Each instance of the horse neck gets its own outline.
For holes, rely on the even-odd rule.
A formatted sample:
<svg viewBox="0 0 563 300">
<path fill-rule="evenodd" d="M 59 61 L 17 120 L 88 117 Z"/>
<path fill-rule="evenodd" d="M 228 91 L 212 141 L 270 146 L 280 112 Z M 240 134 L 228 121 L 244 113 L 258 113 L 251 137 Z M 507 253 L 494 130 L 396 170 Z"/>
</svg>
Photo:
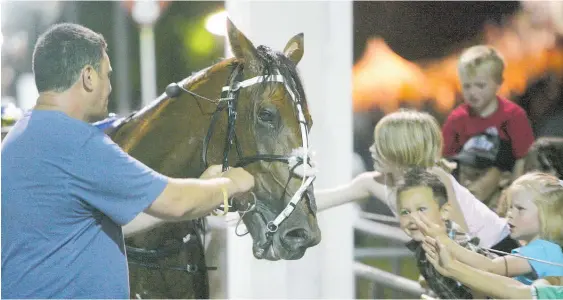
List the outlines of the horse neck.
<svg viewBox="0 0 563 300">
<path fill-rule="evenodd" d="M 212 115 L 218 105 L 202 98 L 183 92 L 179 97 L 170 99 L 162 96 L 137 113 L 132 119 L 116 131 L 110 134 L 113 140 L 132 156 L 159 172 L 169 176 L 180 177 L 198 177 L 205 168 L 202 159 L 203 142 L 210 124 Z M 181 82 L 184 87 L 194 93 L 210 99 L 219 99 L 222 87 L 226 84 L 231 72 L 230 66 L 234 59 L 228 59 L 201 71 Z M 225 117 L 221 116 L 216 122 L 212 140 L 209 145 L 208 156 L 208 162 L 215 164 L 221 161 L 223 146 L 217 147 L 215 141 L 224 141 L 226 124 Z"/>
</svg>

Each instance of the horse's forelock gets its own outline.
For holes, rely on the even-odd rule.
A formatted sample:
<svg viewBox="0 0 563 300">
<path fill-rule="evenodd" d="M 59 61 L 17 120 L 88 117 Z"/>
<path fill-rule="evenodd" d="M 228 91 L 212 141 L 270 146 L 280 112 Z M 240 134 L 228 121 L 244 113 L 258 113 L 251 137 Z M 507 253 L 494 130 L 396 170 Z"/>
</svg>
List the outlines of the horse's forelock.
<svg viewBox="0 0 563 300">
<path fill-rule="evenodd" d="M 295 64 L 281 52 L 274 51 L 269 47 L 261 45 L 257 47 L 257 52 L 261 67 L 261 76 L 266 76 L 277 75 L 276 71 L 286 79 L 287 86 L 296 97 L 298 97 L 297 101 L 300 101 L 303 109 L 308 121 L 310 121 L 309 111 L 308 110 L 307 101 L 301 80 Z M 260 95 L 269 84 L 262 84 L 254 91 Z M 277 83 L 269 83 L 273 85 Z"/>
</svg>

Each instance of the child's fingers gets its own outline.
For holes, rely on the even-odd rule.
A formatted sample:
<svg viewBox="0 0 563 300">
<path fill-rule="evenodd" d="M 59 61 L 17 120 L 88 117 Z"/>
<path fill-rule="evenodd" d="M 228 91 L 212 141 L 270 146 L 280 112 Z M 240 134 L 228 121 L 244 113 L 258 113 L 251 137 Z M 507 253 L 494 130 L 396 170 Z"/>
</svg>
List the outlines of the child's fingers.
<svg viewBox="0 0 563 300">
<path fill-rule="evenodd" d="M 437 256 L 437 252 L 438 253 L 434 247 L 433 246 L 426 243 L 423 243 L 422 246 L 423 250 L 427 253 L 433 256 Z"/>
<path fill-rule="evenodd" d="M 437 244 L 439 252 L 440 251 L 444 251 L 444 252 L 448 251 L 445 246 L 444 244 L 440 243 L 439 244 L 436 240 L 435 243 L 436 244 Z"/>
<path fill-rule="evenodd" d="M 433 223 L 428 220 L 428 219 L 424 214 L 420 213 L 418 215 L 420 219 L 421 222 L 425 224 L 425 225 L 429 227 L 433 225 Z"/>
<path fill-rule="evenodd" d="M 438 259 L 432 255 L 431 255 L 427 252 L 425 255 L 428 261 L 438 270 L 439 270 L 440 265 Z"/>
<path fill-rule="evenodd" d="M 421 232 L 426 235 L 428 232 L 428 226 L 421 220 L 422 214 L 418 213 L 413 213 L 412 216 L 414 221 Z"/>
<path fill-rule="evenodd" d="M 437 240 L 432 237 L 428 236 L 426 236 L 424 240 L 424 242 L 430 244 L 428 245 L 432 245 L 437 251 L 438 249 L 438 244 Z"/>
<path fill-rule="evenodd" d="M 437 242 L 437 248 L 438 254 L 442 256 L 443 257 L 450 257 L 453 255 L 449 251 L 444 244 Z"/>
</svg>

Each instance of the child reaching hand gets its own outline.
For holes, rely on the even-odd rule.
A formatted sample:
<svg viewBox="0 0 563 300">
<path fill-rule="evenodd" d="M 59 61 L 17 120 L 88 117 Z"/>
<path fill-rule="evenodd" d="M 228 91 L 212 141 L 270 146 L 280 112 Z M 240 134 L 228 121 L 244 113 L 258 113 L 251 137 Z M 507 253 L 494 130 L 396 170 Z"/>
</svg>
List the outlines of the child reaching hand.
<svg viewBox="0 0 563 300">
<path fill-rule="evenodd" d="M 546 277 L 538 280 L 531 286 L 526 285 L 514 279 L 483 271 L 464 264 L 455 259 L 447 248 L 442 244 L 437 243 L 437 241 L 427 236 L 423 245 L 428 260 L 436 269 L 442 275 L 459 281 L 473 290 L 495 298 L 508 299 L 563 299 L 563 276 L 558 276 Z"/>
<path fill-rule="evenodd" d="M 561 247 L 563 243 L 563 183 L 552 175 L 534 172 L 526 174 L 517 179 L 507 190 L 507 198 L 509 205 L 507 216 L 513 239 L 524 241 L 525 246 L 513 250 L 512 253 L 518 256 L 507 256 L 491 259 L 468 250 L 451 241 L 441 228 L 432 222 L 423 214 L 418 214 L 413 217 L 418 228 L 426 236 L 433 238 L 447 247 L 456 259 L 463 263 L 478 269 L 500 275 L 511 277 L 525 284 L 530 284 L 538 278 L 549 276 L 563 276 L 563 251 Z M 533 258 L 528 260 L 519 256 Z"/>
</svg>

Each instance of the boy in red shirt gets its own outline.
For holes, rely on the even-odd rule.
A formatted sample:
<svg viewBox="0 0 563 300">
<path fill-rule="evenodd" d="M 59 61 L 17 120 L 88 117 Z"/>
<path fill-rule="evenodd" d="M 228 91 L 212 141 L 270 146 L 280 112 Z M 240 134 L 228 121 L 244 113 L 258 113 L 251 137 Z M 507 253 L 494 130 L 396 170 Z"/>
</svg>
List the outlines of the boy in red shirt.
<svg viewBox="0 0 563 300">
<path fill-rule="evenodd" d="M 512 171 L 515 179 L 523 173 L 523 158 L 534 141 L 532 129 L 525 111 L 518 105 L 497 95 L 503 81 L 504 62 L 496 50 L 489 46 L 479 45 L 465 50 L 460 57 L 458 64 L 458 72 L 462 86 L 462 91 L 464 102 L 450 113 L 442 128 L 444 143 L 443 157 L 451 158 L 460 152 L 466 143 L 480 143 L 479 137 L 483 134 L 498 135 L 500 139 L 497 168 L 492 168 L 475 183 L 477 189 L 482 182 L 484 184 L 492 178 L 496 178 L 504 171 Z"/>
</svg>

